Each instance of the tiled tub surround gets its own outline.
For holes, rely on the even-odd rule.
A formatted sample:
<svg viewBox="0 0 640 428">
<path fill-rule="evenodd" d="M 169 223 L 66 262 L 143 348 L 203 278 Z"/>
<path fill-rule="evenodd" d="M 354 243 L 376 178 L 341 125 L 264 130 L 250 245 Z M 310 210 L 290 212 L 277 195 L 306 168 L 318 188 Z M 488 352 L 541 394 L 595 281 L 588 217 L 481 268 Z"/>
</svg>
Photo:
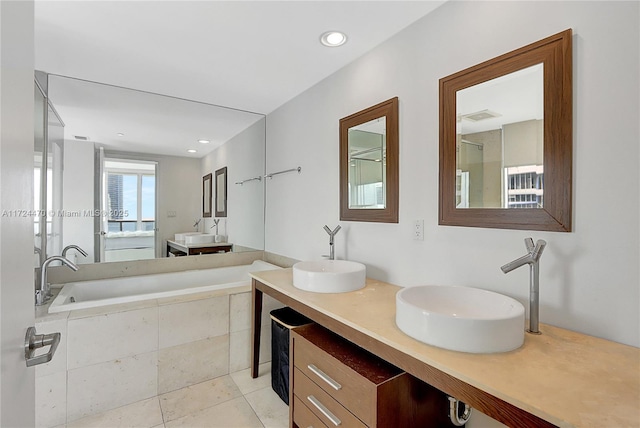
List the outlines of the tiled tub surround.
<svg viewBox="0 0 640 428">
<path fill-rule="evenodd" d="M 179 389 L 248 368 L 250 363 L 250 286 L 232 288 L 182 296 L 50 314 L 41 313 L 36 319 L 36 327 L 39 332 L 62 332 L 62 339 L 52 362 L 36 367 L 36 425 L 42 427 L 52 427 Z M 266 300 L 261 335 L 263 361 L 270 361 L 270 310 L 281 307 L 279 301 Z"/>
</svg>

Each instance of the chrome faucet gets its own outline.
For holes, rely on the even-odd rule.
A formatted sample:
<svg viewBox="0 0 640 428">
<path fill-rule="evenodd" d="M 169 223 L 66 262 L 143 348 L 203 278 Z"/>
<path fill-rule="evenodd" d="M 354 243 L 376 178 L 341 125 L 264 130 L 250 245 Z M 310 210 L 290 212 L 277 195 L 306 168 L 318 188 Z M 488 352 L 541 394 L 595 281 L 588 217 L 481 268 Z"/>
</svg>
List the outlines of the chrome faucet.
<svg viewBox="0 0 640 428">
<path fill-rule="evenodd" d="M 194 220 L 194 224 L 193 225 L 194 229 L 198 230 L 199 225 L 202 219 L 201 218 L 199 219 Z"/>
<path fill-rule="evenodd" d="M 218 226 L 220 219 L 213 219 L 213 225 L 209 228 L 211 229 L 215 227 L 215 235 L 218 235 Z"/>
<path fill-rule="evenodd" d="M 87 252 L 83 250 L 83 249 L 76 245 L 69 245 L 65 247 L 62 252 L 62 257 L 66 258 L 66 254 L 68 250 L 73 249 L 77 250 L 82 256 L 86 257 L 88 256 Z"/>
<path fill-rule="evenodd" d="M 526 264 L 530 266 L 530 310 L 529 327 L 528 332 L 534 334 L 540 334 L 539 329 L 539 261 L 546 244 L 545 240 L 538 240 L 534 246 L 532 238 L 526 238 L 525 243 L 528 253 L 525 255 L 513 261 L 502 266 L 501 270 L 506 274 Z"/>
<path fill-rule="evenodd" d="M 43 305 L 48 302 L 52 295 L 50 291 L 50 287 L 47 281 L 47 268 L 51 262 L 59 261 L 66 265 L 74 271 L 78 271 L 78 266 L 64 257 L 60 256 L 53 256 L 48 258 L 42 263 L 40 275 L 40 289 L 35 291 L 35 300 L 37 306 Z"/>
<path fill-rule="evenodd" d="M 335 258 L 334 243 L 334 237 L 341 228 L 339 224 L 333 231 L 326 225 L 325 224 L 324 229 L 329 235 L 330 239 L 329 243 L 330 247 L 330 251 L 329 260 L 334 260 Z"/>
</svg>

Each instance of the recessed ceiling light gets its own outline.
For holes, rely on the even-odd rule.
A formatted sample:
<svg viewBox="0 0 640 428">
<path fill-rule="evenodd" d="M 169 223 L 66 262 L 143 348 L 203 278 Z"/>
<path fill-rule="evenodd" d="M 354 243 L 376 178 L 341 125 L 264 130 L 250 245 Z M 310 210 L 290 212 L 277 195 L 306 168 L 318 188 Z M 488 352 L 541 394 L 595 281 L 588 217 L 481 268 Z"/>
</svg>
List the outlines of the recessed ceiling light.
<svg viewBox="0 0 640 428">
<path fill-rule="evenodd" d="M 187 152 L 190 153 L 197 153 L 197 150 L 193 149 L 188 149 Z"/>
<path fill-rule="evenodd" d="M 117 133 L 117 136 L 120 137 L 124 137 L 124 134 L 122 133 Z"/>
<path fill-rule="evenodd" d="M 199 139 L 198 142 L 202 144 L 206 144 L 210 143 L 210 140 L 203 139 Z"/>
<path fill-rule="evenodd" d="M 322 34 L 320 38 L 320 42 L 325 46 L 331 47 L 335 47 L 343 45 L 347 41 L 347 37 L 344 33 L 337 31 L 329 31 Z"/>
</svg>

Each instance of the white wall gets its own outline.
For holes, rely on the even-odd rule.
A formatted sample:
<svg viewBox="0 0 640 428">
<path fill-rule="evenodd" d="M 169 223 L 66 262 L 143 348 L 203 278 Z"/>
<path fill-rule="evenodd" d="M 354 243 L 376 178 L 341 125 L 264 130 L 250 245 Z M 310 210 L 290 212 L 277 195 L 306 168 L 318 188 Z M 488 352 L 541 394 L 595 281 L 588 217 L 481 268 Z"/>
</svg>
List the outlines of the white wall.
<svg viewBox="0 0 640 428">
<path fill-rule="evenodd" d="M 201 176 L 208 174 L 213 174 L 212 210 L 212 218 L 205 218 L 201 230 L 207 233 L 215 233 L 215 228 L 211 229 L 215 215 L 215 171 L 227 166 L 227 218 L 221 218 L 218 227 L 219 234 L 228 235 L 229 242 L 242 246 L 260 250 L 264 249 L 264 180 L 247 182 L 241 186 L 234 183 L 264 175 L 265 161 L 265 119 L 261 119 L 208 155 L 202 158 L 200 169 Z"/>
<path fill-rule="evenodd" d="M 639 186 L 639 2 L 455 2 L 448 3 L 267 116 L 267 172 L 302 165 L 302 174 L 276 177 L 267 186 L 266 229 L 266 250 L 298 259 L 317 259 L 328 252 L 328 237 L 321 226 L 342 224 L 343 228 L 336 238 L 336 256 L 366 263 L 369 276 L 403 286 L 426 284 L 454 284 L 491 289 L 514 297 L 524 303 L 528 301 L 528 271 L 525 267 L 504 276 L 499 267 L 525 253 L 524 238 L 544 239 L 549 242 L 541 261 L 540 317 L 542 322 L 640 347 L 639 290 L 639 210 L 637 190 Z M 450 74 L 569 28 L 574 30 L 574 232 L 560 233 L 438 226 L 438 79 Z M 400 224 L 339 222 L 338 119 L 395 96 L 400 99 Z M 425 241 L 412 241 L 412 220 L 425 219 Z"/>
<path fill-rule="evenodd" d="M 65 211 L 81 213 L 85 210 L 94 210 L 94 145 L 80 141 L 66 140 L 64 144 L 63 195 L 62 207 Z M 63 237 L 62 248 L 72 244 L 78 245 L 87 252 L 88 256 L 84 257 L 72 249 L 67 255 L 76 263 L 93 263 L 95 259 L 94 252 L 94 217 L 87 216 L 85 217 L 63 217 Z M 74 260 L 74 255 L 78 257 Z"/>
<path fill-rule="evenodd" d="M 160 247 L 156 249 L 156 257 L 166 255 L 166 239 L 174 239 L 175 233 L 194 231 L 193 225 L 196 220 L 201 217 L 201 210 L 202 184 L 199 172 L 200 159 L 169 156 L 148 156 L 147 159 L 158 161 L 156 176 L 158 192 L 157 197 L 157 203 L 158 211 L 156 215 Z"/>
</svg>

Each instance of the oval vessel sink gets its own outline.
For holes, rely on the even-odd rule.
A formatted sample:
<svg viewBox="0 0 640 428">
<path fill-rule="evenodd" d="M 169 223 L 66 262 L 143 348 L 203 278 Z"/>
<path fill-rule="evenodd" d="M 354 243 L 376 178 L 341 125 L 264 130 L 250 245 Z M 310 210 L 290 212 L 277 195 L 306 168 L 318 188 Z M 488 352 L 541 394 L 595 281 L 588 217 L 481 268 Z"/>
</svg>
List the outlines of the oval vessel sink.
<svg viewBox="0 0 640 428">
<path fill-rule="evenodd" d="M 511 351 L 520 347 L 524 341 L 524 308 L 521 303 L 507 296 L 476 288 L 449 286 L 420 286 L 404 288 L 396 294 L 396 324 L 405 334 L 427 344 L 451 350 L 473 353 L 495 353 Z"/>
<path fill-rule="evenodd" d="M 322 260 L 320 261 L 309 261 L 299 262 L 293 265 L 293 285 L 302 290 L 320 293 L 339 293 L 352 291 L 360 289 L 365 286 L 366 278 L 366 266 L 357 262 L 341 260 Z"/>
</svg>

